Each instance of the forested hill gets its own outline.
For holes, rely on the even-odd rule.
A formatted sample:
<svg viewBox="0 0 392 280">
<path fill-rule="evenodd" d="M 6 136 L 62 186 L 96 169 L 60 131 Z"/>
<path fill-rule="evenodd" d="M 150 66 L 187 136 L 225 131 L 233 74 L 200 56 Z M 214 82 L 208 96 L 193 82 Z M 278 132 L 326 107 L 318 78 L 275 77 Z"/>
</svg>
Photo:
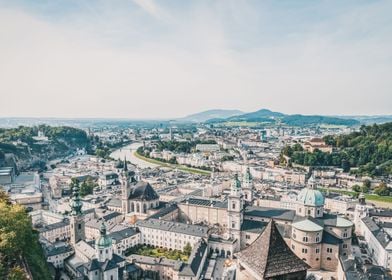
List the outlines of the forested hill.
<svg viewBox="0 0 392 280">
<path fill-rule="evenodd" d="M 52 279 L 49 271 L 43 251 L 38 241 L 38 232 L 32 229 L 31 220 L 23 206 L 16 204 L 11 204 L 8 195 L 4 192 L 0 190 L 0 275 L 0 279 L 31 279 L 27 276 L 32 276 L 33 279 L 47 280 Z"/>
<path fill-rule="evenodd" d="M 335 148 L 334 152 L 330 154 L 322 152 L 318 150 L 312 153 L 304 151 L 301 145 L 298 144 L 291 147 L 286 147 L 282 150 L 281 159 L 284 160 L 283 154 L 291 158 L 291 162 L 303 165 L 312 166 L 334 166 L 341 167 L 346 171 L 351 171 L 358 174 L 365 174 L 375 176 L 392 175 L 392 122 L 386 124 L 367 126 L 362 126 L 359 131 L 348 134 L 344 134 L 335 136 L 327 136 L 323 138 L 327 145 L 331 145 Z"/>
<path fill-rule="evenodd" d="M 63 126 L 57 127 L 53 127 L 45 125 L 31 127 L 21 126 L 16 128 L 6 129 L 0 128 L 0 166 L 8 165 L 12 165 L 12 163 L 17 163 L 17 165 L 23 167 L 38 166 L 42 165 L 44 161 L 66 156 L 77 150 L 79 148 L 84 148 L 89 149 L 90 145 L 90 141 L 85 131 L 76 128 Z M 39 130 L 46 137 L 37 138 Z"/>
</svg>

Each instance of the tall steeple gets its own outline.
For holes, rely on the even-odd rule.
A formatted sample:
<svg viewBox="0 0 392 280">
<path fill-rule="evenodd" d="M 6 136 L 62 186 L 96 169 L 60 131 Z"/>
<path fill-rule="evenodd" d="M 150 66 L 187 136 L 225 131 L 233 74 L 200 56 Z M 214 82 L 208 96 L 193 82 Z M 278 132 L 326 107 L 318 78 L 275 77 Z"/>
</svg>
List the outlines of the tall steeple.
<svg viewBox="0 0 392 280">
<path fill-rule="evenodd" d="M 250 172 L 250 170 L 249 166 L 248 166 L 243 176 L 243 182 L 242 180 L 243 189 L 244 199 L 246 202 L 251 204 L 253 200 L 253 178 Z"/>
<path fill-rule="evenodd" d="M 82 212 L 82 208 L 83 204 L 80 199 L 79 192 L 79 182 L 76 182 L 72 189 L 72 195 L 73 197 L 70 204 L 71 212 L 70 222 L 71 232 L 71 237 L 70 241 L 73 246 L 79 241 L 85 239 L 85 224 L 84 217 Z"/>
<path fill-rule="evenodd" d="M 122 208 L 122 212 L 124 215 L 128 213 L 129 213 L 129 200 L 128 202 L 130 188 L 129 183 L 129 175 L 127 163 L 126 158 L 125 156 L 124 161 L 124 165 L 123 170 L 121 176 L 121 194 Z"/>
<path fill-rule="evenodd" d="M 231 185 L 231 189 L 230 194 L 228 197 L 228 231 L 229 237 L 237 240 L 236 245 L 235 251 L 240 251 L 241 235 L 241 228 L 243 220 L 243 204 L 241 190 L 241 183 L 238 177 L 238 174 L 235 174 L 232 180 Z"/>
</svg>

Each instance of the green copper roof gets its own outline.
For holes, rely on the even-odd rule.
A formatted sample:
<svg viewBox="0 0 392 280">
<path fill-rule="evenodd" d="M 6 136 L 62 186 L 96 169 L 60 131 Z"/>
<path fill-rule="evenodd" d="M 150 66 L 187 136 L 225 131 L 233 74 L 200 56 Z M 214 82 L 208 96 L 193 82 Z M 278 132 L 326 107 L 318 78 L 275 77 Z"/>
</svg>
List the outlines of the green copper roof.
<svg viewBox="0 0 392 280">
<path fill-rule="evenodd" d="M 231 184 L 231 188 L 234 190 L 242 189 L 241 188 L 241 183 L 238 177 L 238 174 L 235 174 Z"/>
<path fill-rule="evenodd" d="M 248 166 L 244 175 L 244 178 L 243 179 L 245 183 L 251 183 L 252 179 L 253 179 L 251 173 L 250 174 L 250 169 Z"/>
<path fill-rule="evenodd" d="M 307 206 L 315 206 L 317 207 L 324 206 L 324 197 L 322 193 L 318 190 L 309 188 L 306 188 L 302 189 L 297 198 L 297 201 Z"/>
<path fill-rule="evenodd" d="M 100 236 L 96 241 L 96 246 L 100 249 L 107 248 L 111 246 L 112 244 L 112 240 L 108 235 L 107 237 L 106 231 L 106 227 L 104 223 L 101 224 L 100 232 Z"/>
<path fill-rule="evenodd" d="M 70 203 L 71 213 L 71 215 L 81 215 L 82 213 L 82 208 L 83 204 L 80 199 L 79 194 L 79 188 L 77 184 L 76 186 L 74 186 L 72 190 L 73 192 L 73 197 Z"/>
</svg>

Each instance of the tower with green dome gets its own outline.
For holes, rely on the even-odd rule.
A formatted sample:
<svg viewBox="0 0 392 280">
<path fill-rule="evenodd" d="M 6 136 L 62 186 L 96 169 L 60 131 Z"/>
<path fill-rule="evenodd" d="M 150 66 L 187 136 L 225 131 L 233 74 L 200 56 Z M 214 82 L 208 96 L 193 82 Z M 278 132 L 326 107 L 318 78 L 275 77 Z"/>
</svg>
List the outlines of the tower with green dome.
<svg viewBox="0 0 392 280">
<path fill-rule="evenodd" d="M 253 199 L 253 178 L 250 172 L 250 168 L 248 166 L 243 176 L 242 185 L 243 193 L 244 197 L 244 201 L 250 204 L 252 203 Z"/>
<path fill-rule="evenodd" d="M 107 260 L 111 260 L 113 256 L 112 241 L 112 240 L 107 234 L 107 233 L 106 227 L 103 221 L 100 228 L 100 236 L 95 242 L 96 256 L 99 262 L 103 262 Z"/>
<path fill-rule="evenodd" d="M 240 249 L 241 231 L 241 227 L 243 220 L 243 212 L 244 210 L 242 196 L 241 182 L 238 177 L 238 174 L 235 174 L 232 180 L 231 185 L 230 195 L 228 197 L 228 231 L 229 237 L 237 240 L 236 244 L 238 245 L 235 251 L 237 251 Z"/>
<path fill-rule="evenodd" d="M 71 235 L 70 241 L 73 246 L 75 246 L 78 241 L 86 239 L 85 238 L 85 225 L 84 216 L 82 212 L 82 208 L 83 204 L 81 200 L 80 201 L 79 188 L 79 182 L 75 182 L 73 187 L 72 190 L 72 199 L 70 203 L 71 213 L 70 219 Z"/>
</svg>

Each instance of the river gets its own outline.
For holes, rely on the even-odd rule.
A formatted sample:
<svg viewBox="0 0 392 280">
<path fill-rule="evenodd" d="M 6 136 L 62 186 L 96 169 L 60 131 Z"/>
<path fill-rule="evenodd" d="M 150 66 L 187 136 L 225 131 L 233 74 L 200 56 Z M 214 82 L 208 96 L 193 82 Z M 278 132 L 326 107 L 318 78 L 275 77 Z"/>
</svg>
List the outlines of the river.
<svg viewBox="0 0 392 280">
<path fill-rule="evenodd" d="M 126 157 L 127 161 L 129 161 L 133 164 L 140 168 L 144 169 L 145 168 L 154 168 L 159 166 L 159 165 L 148 162 L 145 161 L 138 158 L 134 155 L 137 149 L 143 145 L 142 143 L 136 142 L 138 143 L 133 143 L 116 150 L 110 154 L 110 158 L 111 157 L 117 160 L 122 160 Z"/>
</svg>

